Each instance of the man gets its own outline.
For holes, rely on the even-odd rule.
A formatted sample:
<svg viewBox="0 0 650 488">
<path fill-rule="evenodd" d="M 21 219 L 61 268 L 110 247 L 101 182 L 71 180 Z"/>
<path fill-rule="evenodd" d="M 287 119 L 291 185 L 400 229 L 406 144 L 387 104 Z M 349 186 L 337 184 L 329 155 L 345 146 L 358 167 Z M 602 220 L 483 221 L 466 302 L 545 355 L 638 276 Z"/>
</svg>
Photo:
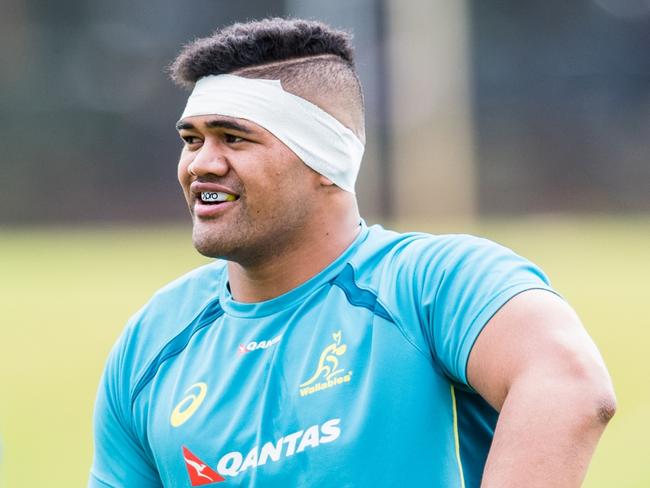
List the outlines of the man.
<svg viewBox="0 0 650 488">
<path fill-rule="evenodd" d="M 571 308 L 552 291 L 544 274 L 530 262 L 489 241 L 468 236 L 400 234 L 365 225 L 358 214 L 354 187 L 365 140 L 362 95 L 354 69 L 349 36 L 314 21 L 274 19 L 235 25 L 188 45 L 171 66 L 173 80 L 194 88 L 177 128 L 184 143 L 177 173 L 192 215 L 194 245 L 202 254 L 220 259 L 164 287 L 133 317 L 110 355 L 100 387 L 95 412 L 95 455 L 89 486 L 170 486 L 357 487 L 430 486 L 543 487 L 580 485 L 597 441 L 616 406 L 611 384 L 599 354 Z"/>
</svg>

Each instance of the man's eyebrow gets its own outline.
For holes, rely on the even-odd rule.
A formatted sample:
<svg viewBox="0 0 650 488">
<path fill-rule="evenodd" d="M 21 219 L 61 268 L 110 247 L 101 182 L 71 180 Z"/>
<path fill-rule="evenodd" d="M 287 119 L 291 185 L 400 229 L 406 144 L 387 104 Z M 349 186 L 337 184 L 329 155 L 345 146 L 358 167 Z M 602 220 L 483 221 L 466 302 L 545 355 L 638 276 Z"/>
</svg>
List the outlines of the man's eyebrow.
<svg viewBox="0 0 650 488">
<path fill-rule="evenodd" d="M 183 122 L 179 121 L 176 125 L 176 130 L 180 131 L 181 130 L 190 130 L 195 128 L 196 127 L 192 124 L 188 122 Z"/>
<path fill-rule="evenodd" d="M 210 129 L 218 128 L 236 130 L 247 134 L 252 133 L 252 130 L 236 122 L 228 120 L 222 119 L 212 119 L 205 122 L 205 126 Z M 176 125 L 176 130 L 191 130 L 196 128 L 192 123 L 188 122 L 179 121 Z"/>
<path fill-rule="evenodd" d="M 221 128 L 230 129 L 238 131 L 245 133 L 251 133 L 252 130 L 236 122 L 228 120 L 222 119 L 213 119 L 205 122 L 205 126 L 208 128 Z"/>
</svg>

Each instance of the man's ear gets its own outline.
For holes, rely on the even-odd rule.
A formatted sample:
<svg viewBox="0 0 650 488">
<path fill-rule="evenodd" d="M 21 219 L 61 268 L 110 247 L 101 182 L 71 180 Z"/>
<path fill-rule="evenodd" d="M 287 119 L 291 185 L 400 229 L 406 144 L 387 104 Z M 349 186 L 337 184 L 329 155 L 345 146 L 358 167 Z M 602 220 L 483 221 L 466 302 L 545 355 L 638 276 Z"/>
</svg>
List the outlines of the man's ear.
<svg viewBox="0 0 650 488">
<path fill-rule="evenodd" d="M 319 181 L 321 186 L 333 186 L 334 184 L 330 179 L 322 175 L 319 176 Z"/>
</svg>

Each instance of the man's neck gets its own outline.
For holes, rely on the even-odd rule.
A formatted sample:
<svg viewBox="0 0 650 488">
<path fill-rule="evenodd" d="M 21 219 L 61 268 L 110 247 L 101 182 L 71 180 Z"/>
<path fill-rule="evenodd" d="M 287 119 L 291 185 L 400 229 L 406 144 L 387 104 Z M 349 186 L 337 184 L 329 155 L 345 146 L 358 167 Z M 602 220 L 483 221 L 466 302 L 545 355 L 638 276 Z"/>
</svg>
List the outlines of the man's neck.
<svg viewBox="0 0 650 488">
<path fill-rule="evenodd" d="M 234 299 L 240 302 L 254 303 L 269 300 L 290 291 L 319 273 L 335 260 L 350 246 L 361 230 L 359 214 L 355 212 L 340 221 L 330 220 L 329 225 L 320 225 L 309 233 L 310 238 L 278 255 L 255 266 L 243 266 L 231 260 L 228 264 L 229 286 Z"/>
</svg>

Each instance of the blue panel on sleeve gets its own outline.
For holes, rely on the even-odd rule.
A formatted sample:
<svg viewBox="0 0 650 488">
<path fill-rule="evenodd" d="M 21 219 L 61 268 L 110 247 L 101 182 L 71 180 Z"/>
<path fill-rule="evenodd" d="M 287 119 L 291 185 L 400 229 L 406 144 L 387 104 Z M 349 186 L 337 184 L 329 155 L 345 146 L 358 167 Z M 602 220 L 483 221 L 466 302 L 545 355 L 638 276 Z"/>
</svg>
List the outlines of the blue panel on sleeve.
<svg viewBox="0 0 650 488">
<path fill-rule="evenodd" d="M 390 322 L 394 322 L 391 316 L 379 302 L 376 294 L 368 290 L 364 290 L 357 285 L 354 278 L 354 271 L 351 265 L 347 264 L 342 272 L 331 282 L 335 285 L 341 288 L 350 304 L 359 307 L 363 307 L 371 311 L 375 314 Z"/>
</svg>

